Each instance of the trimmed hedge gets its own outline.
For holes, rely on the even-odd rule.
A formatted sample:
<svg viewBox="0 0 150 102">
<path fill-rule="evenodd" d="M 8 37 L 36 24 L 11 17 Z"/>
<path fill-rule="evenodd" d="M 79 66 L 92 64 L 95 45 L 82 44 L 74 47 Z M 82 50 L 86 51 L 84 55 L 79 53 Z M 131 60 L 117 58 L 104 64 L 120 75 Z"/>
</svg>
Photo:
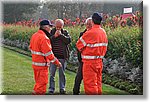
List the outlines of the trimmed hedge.
<svg viewBox="0 0 150 102">
<path fill-rule="evenodd" d="M 22 41 L 20 42 L 25 42 L 29 43 L 30 41 L 30 39 L 33 33 L 34 33 L 38 30 L 37 26 L 35 29 L 33 26 L 33 28 L 25 26 L 16 26 L 10 25 L 12 26 L 8 25 L 10 26 L 4 26 L 3 29 L 3 35 L 4 39 L 8 39 L 12 41 L 17 40 Z"/>
<path fill-rule="evenodd" d="M 134 83 L 127 81 L 125 81 L 114 76 L 113 76 L 103 73 L 102 78 L 103 83 L 108 84 L 115 87 L 120 89 L 123 90 L 124 90 L 130 93 L 135 95 L 139 95 L 143 94 L 143 86 L 139 86 Z"/>
<path fill-rule="evenodd" d="M 139 66 L 141 69 L 143 66 L 143 35 L 142 28 L 136 27 L 137 26 L 131 27 L 133 28 L 126 26 L 128 27 L 121 28 L 123 27 L 119 27 L 115 29 L 112 31 L 111 32 L 109 28 L 106 28 L 106 30 L 108 37 L 109 44 L 108 45 L 108 50 L 106 56 L 106 58 L 109 58 L 114 59 L 119 58 L 125 55 L 127 61 L 131 63 L 136 67 Z M 19 40 L 19 42 L 25 42 L 29 44 L 30 39 L 32 34 L 36 32 L 39 29 L 37 28 L 33 28 L 24 26 L 5 26 L 3 32 L 4 39 L 8 39 L 12 41 L 17 40 Z M 74 50 L 76 49 L 75 46 L 77 40 L 79 36 L 79 33 L 84 30 L 84 27 L 76 26 L 74 27 L 68 27 L 64 28 L 67 29 L 70 34 L 72 38 L 72 42 L 70 45 L 70 50 Z"/>
</svg>

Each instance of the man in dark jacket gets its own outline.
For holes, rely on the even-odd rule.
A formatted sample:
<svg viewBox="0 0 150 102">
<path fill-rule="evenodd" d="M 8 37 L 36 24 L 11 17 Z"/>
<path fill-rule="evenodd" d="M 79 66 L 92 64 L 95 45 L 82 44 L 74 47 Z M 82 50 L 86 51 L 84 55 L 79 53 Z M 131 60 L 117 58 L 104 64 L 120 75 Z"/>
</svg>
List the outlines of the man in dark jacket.
<svg viewBox="0 0 150 102">
<path fill-rule="evenodd" d="M 60 94 L 64 94 L 66 93 L 65 89 L 65 85 L 66 81 L 65 74 L 64 74 L 66 66 L 66 61 L 69 57 L 68 43 L 69 45 L 71 42 L 71 38 L 69 34 L 66 30 L 63 29 L 64 24 L 63 20 L 59 19 L 58 18 L 55 22 L 55 29 L 54 27 L 51 31 L 50 37 L 49 35 L 51 42 L 52 46 L 52 50 L 57 59 L 61 62 L 62 66 L 62 68 L 59 68 L 59 88 Z M 57 68 L 56 68 L 57 66 L 51 63 L 50 68 L 50 79 L 49 83 L 50 81 L 49 92 L 51 94 L 53 94 L 55 90 L 55 73 Z"/>
<path fill-rule="evenodd" d="M 82 61 L 81 54 L 78 50 L 77 52 L 79 64 L 78 71 L 76 75 L 74 84 L 73 93 L 75 95 L 79 95 L 80 91 L 80 85 L 83 78 L 82 71 L 83 62 Z M 88 29 L 89 31 L 92 27 L 92 18 L 87 18 L 85 22 L 86 29 L 82 32 L 80 34 L 79 39 Z"/>
</svg>

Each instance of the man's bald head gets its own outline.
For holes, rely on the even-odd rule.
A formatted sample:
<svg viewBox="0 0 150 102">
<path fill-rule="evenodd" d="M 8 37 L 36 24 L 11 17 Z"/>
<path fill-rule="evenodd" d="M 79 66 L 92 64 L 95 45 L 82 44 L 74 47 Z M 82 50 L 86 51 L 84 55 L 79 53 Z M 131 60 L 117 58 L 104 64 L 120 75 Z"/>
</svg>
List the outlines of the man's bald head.
<svg viewBox="0 0 150 102">
<path fill-rule="evenodd" d="M 57 19 L 56 18 L 55 23 L 56 30 L 61 30 L 62 29 L 64 25 L 64 21 L 61 19 Z"/>
<path fill-rule="evenodd" d="M 85 22 L 86 29 L 88 30 L 92 28 L 92 18 L 87 18 Z"/>
</svg>

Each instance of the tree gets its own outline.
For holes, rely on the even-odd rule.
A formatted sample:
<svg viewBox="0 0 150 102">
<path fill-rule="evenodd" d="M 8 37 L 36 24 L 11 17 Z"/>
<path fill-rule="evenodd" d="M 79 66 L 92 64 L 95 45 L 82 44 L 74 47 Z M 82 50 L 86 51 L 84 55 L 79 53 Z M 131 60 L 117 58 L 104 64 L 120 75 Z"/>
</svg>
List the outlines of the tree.
<svg viewBox="0 0 150 102">
<path fill-rule="evenodd" d="M 50 14 L 55 15 L 55 18 L 66 18 L 70 19 L 75 20 L 76 17 L 79 17 L 81 19 L 84 15 L 84 17 L 88 17 L 92 15 L 94 11 L 95 12 L 100 12 L 104 10 L 102 10 L 103 8 L 103 3 L 99 3 L 85 2 L 67 2 L 69 3 L 63 2 L 58 2 L 60 3 L 52 2 L 48 2 L 45 4 L 48 4 L 43 6 L 47 6 L 49 10 Z"/>
<path fill-rule="evenodd" d="M 25 14 L 32 15 L 37 9 L 39 5 L 40 4 L 34 3 L 3 3 L 4 11 L 4 22 L 9 23 L 17 22 L 18 21 L 28 19 L 30 18 L 25 18 L 24 14 L 25 16 Z"/>
<path fill-rule="evenodd" d="M 136 3 L 116 3 L 100 2 L 91 2 L 93 1 L 85 2 L 81 2 L 77 0 L 73 0 L 69 2 L 65 2 L 65 0 L 64 1 L 60 0 L 57 1 L 59 2 L 51 2 L 53 1 L 49 2 L 48 0 L 46 1 L 44 6 L 47 6 L 49 10 L 49 13 L 51 16 L 50 20 L 51 19 L 61 18 L 61 19 L 65 18 L 73 20 L 75 20 L 76 17 L 79 17 L 80 19 L 84 16 L 86 18 L 91 16 L 94 12 L 105 13 L 109 14 L 111 16 L 118 14 L 122 14 L 123 12 L 123 8 L 126 7 L 133 7 L 133 12 L 140 9 L 138 8 L 140 7 L 138 2 Z"/>
<path fill-rule="evenodd" d="M 103 12 L 111 15 L 122 14 L 123 14 L 123 8 L 128 7 L 132 7 L 133 8 L 133 12 L 138 11 L 136 10 L 140 10 L 140 6 L 141 8 L 140 3 L 104 3 Z"/>
</svg>

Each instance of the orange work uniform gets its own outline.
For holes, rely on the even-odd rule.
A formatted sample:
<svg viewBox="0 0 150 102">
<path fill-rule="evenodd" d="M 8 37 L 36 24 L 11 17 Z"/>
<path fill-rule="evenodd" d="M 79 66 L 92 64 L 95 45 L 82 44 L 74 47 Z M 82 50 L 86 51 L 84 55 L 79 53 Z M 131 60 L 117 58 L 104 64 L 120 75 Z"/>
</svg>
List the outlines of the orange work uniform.
<svg viewBox="0 0 150 102">
<path fill-rule="evenodd" d="M 34 75 L 35 83 L 33 91 L 33 94 L 45 94 L 46 92 L 46 86 L 48 82 L 48 67 L 50 62 L 51 62 L 57 65 L 58 63 L 59 65 L 59 62 L 55 57 L 52 51 L 51 44 L 49 39 L 46 35 L 42 30 L 38 30 L 38 32 L 36 32 L 36 33 L 32 35 L 30 42 L 30 48 L 32 55 L 32 67 L 34 71 Z"/>
<path fill-rule="evenodd" d="M 85 94 L 95 95 L 100 94 L 102 94 L 102 74 L 103 64 L 102 59 L 105 55 L 107 50 L 107 46 L 108 42 L 106 32 L 98 25 L 94 24 L 91 30 L 88 31 L 77 41 L 76 46 L 77 47 L 80 52 L 81 50 L 81 55 L 83 63 L 83 78 L 84 88 Z"/>
</svg>

